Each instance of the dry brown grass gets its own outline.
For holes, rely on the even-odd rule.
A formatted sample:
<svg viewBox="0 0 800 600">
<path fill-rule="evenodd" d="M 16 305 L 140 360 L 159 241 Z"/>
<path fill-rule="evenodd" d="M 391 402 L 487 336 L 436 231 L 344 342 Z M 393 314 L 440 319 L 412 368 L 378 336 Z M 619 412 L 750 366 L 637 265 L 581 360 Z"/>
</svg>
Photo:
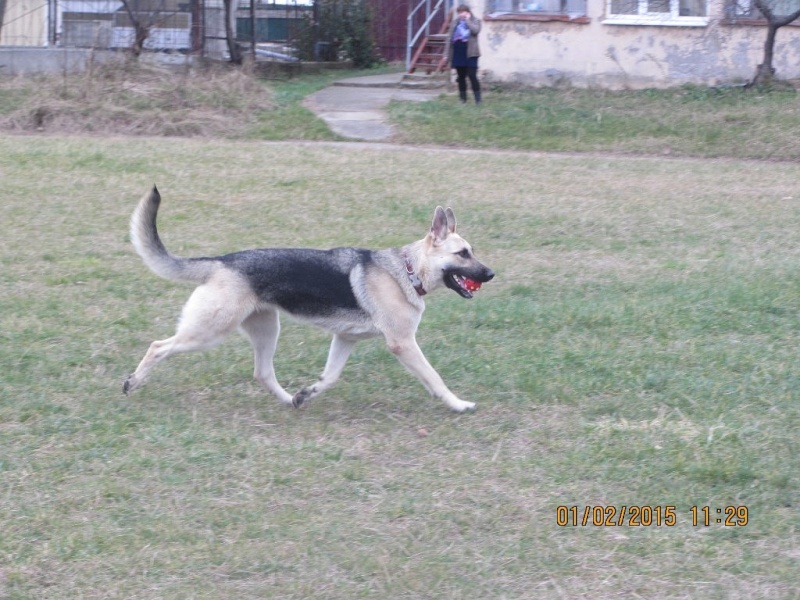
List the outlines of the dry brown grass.
<svg viewBox="0 0 800 600">
<path fill-rule="evenodd" d="M 0 98 L 6 97 L 11 108 L 0 112 L 0 131 L 11 132 L 86 133 L 105 135 L 130 135 L 200 137 L 238 137 L 253 127 L 260 113 L 273 107 L 272 93 L 268 88 L 242 70 L 217 66 L 193 70 L 162 67 L 122 59 L 109 64 L 91 65 L 85 74 L 17 77 L 0 80 Z"/>
</svg>

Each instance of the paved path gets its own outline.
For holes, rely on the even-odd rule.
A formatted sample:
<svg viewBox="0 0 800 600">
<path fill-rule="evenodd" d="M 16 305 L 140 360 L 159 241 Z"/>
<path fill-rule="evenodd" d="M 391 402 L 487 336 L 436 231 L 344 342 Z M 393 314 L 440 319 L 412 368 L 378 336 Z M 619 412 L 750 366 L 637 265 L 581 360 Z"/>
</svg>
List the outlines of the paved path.
<svg viewBox="0 0 800 600">
<path fill-rule="evenodd" d="M 385 109 L 392 100 L 411 101 L 425 101 L 433 99 L 445 92 L 441 89 L 410 89 L 398 87 L 404 73 L 391 74 L 360 77 L 339 80 L 332 86 L 319 91 L 304 99 L 303 104 L 324 121 L 334 133 L 346 138 L 370 141 L 386 141 L 392 137 L 393 132 Z"/>
</svg>

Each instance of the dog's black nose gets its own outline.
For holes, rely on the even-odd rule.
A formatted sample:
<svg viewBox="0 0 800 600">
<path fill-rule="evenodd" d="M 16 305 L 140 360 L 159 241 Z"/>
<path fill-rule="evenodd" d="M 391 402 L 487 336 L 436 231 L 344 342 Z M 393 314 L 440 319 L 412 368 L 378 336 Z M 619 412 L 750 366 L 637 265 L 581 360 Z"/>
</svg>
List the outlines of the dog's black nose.
<svg viewBox="0 0 800 600">
<path fill-rule="evenodd" d="M 485 281 L 489 281 L 493 278 L 495 274 L 494 273 L 491 269 L 487 269 L 485 275 L 486 278 Z"/>
</svg>

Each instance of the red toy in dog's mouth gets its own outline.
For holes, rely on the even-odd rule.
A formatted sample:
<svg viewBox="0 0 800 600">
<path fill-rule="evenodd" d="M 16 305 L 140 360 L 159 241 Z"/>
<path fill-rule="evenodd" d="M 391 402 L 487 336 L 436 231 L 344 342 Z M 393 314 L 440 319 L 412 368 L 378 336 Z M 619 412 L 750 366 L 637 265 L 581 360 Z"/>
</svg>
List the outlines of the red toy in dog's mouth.
<svg viewBox="0 0 800 600">
<path fill-rule="evenodd" d="M 482 283 L 468 278 L 463 278 L 463 285 L 468 291 L 473 292 L 478 291 L 481 287 Z"/>
<path fill-rule="evenodd" d="M 473 298 L 473 293 L 481 289 L 483 283 L 492 279 L 494 275 L 493 271 L 486 269 L 487 273 L 485 279 L 481 274 L 480 278 L 484 280 L 482 281 L 451 272 L 445 274 L 444 281 L 447 287 L 453 290 L 463 297 L 469 299 Z"/>
<path fill-rule="evenodd" d="M 465 297 L 471 297 L 472 293 L 477 291 L 481 288 L 482 284 L 481 282 L 465 277 L 459 275 L 453 274 L 453 279 L 459 288 L 464 292 L 466 292 Z"/>
</svg>

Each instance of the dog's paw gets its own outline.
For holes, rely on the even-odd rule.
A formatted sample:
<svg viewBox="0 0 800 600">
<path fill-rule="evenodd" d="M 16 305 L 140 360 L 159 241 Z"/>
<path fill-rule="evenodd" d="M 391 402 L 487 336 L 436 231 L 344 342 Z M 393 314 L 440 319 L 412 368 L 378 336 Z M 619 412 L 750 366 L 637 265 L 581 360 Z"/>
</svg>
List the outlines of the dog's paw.
<svg viewBox="0 0 800 600">
<path fill-rule="evenodd" d="M 476 404 L 472 402 L 462 401 L 458 401 L 458 403 L 450 403 L 448 404 L 451 410 L 458 413 L 470 412 L 476 410 Z"/>
<path fill-rule="evenodd" d="M 312 396 L 314 392 L 313 388 L 307 387 L 301 390 L 295 394 L 292 398 L 291 402 L 294 408 L 300 408 L 305 402 L 308 399 Z"/>
<path fill-rule="evenodd" d="M 129 376 L 123 383 L 122 391 L 124 395 L 128 396 L 131 390 L 132 392 L 133 386 L 131 382 L 132 376 Z"/>
</svg>

